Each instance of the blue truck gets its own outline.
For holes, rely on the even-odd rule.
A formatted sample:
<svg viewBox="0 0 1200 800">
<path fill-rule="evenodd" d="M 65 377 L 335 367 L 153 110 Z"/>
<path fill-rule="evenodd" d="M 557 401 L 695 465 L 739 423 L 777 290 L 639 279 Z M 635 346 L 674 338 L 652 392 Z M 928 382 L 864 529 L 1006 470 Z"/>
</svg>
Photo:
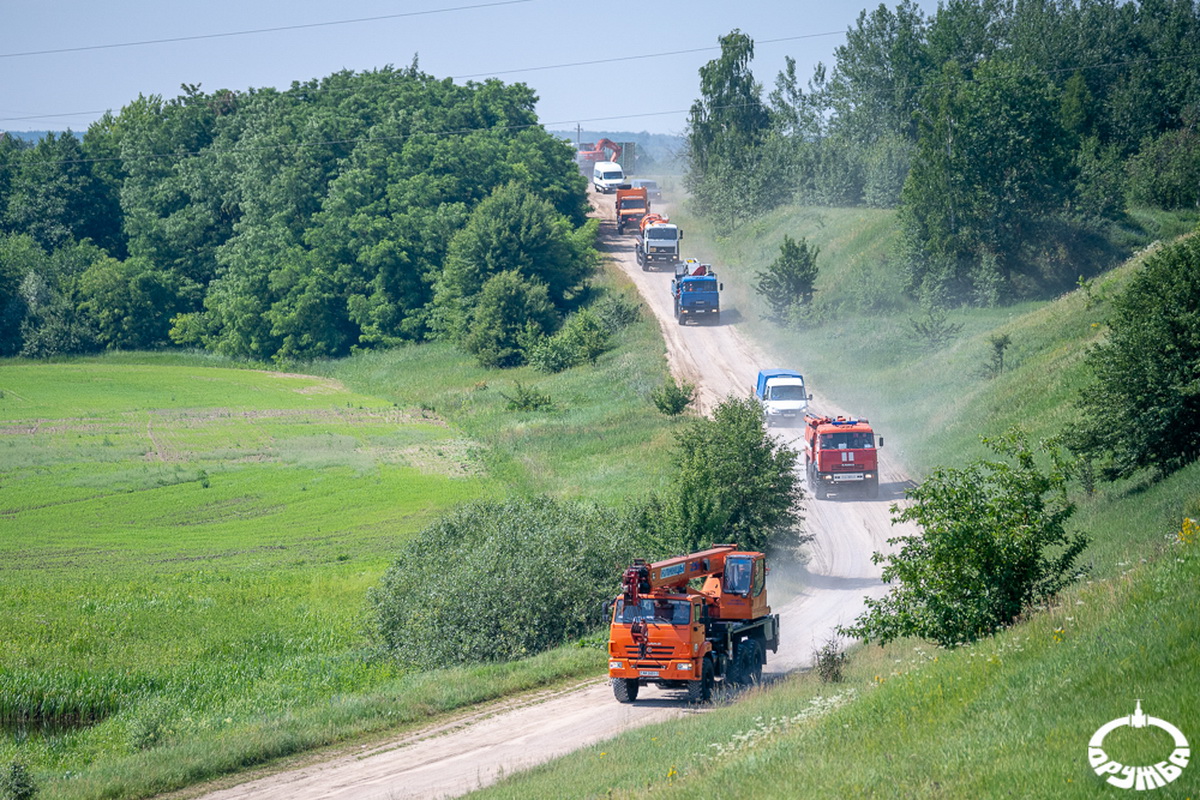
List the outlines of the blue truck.
<svg viewBox="0 0 1200 800">
<path fill-rule="evenodd" d="M 767 425 L 803 422 L 812 395 L 808 393 L 802 374 L 797 371 L 788 369 L 765 369 L 758 372 L 754 395 L 761 404 Z"/>
<path fill-rule="evenodd" d="M 685 263 L 676 265 L 675 276 L 670 287 L 672 295 L 676 320 L 681 325 L 685 325 L 690 320 L 698 321 L 702 318 L 707 318 L 715 323 L 719 321 L 720 309 L 719 292 L 723 290 L 723 284 L 719 283 L 710 265 L 697 263 L 694 259 L 688 259 Z"/>
</svg>

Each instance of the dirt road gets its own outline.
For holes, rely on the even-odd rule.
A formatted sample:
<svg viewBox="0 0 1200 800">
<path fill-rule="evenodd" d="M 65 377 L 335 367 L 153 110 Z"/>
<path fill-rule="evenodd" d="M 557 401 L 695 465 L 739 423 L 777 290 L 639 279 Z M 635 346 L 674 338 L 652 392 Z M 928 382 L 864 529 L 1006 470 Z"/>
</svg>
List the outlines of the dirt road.
<svg viewBox="0 0 1200 800">
<path fill-rule="evenodd" d="M 381 799 L 454 797 L 491 783 L 501 777 L 646 723 L 702 712 L 685 706 L 678 693 L 647 688 L 634 705 L 617 704 L 606 681 L 592 681 L 568 690 L 542 694 L 478 709 L 387 745 L 296 770 L 275 774 L 205 795 L 206 800 L 304 800 L 310 798 Z M 773 596 L 773 607 L 781 616 L 782 643 L 779 653 L 769 657 L 765 679 L 811 665 L 812 654 L 837 624 L 851 622 L 863 609 L 863 597 L 882 594 L 878 568 L 869 560 L 873 551 L 886 549 L 885 539 L 901 532 L 890 525 L 889 504 L 902 496 L 906 481 L 890 464 L 883 449 L 881 497 L 870 501 L 851 499 L 807 500 L 807 529 L 815 535 L 811 559 L 799 572 L 805 589 L 792 599 Z M 631 234 L 618 238 L 612 221 L 612 198 L 595 197 L 602 219 L 603 250 L 629 275 L 662 326 L 673 373 L 698 385 L 701 408 L 706 411 L 727 394 L 747 395 L 759 367 L 804 367 L 802 355 L 784 363 L 761 353 L 738 333 L 736 309 L 723 309 L 721 325 L 680 327 L 674 320 L 668 290 L 671 277 L 667 272 L 643 272 L 635 261 Z M 844 413 L 816 388 L 815 408 L 826 413 Z M 771 431 L 790 441 L 798 438 L 798 431 Z"/>
</svg>

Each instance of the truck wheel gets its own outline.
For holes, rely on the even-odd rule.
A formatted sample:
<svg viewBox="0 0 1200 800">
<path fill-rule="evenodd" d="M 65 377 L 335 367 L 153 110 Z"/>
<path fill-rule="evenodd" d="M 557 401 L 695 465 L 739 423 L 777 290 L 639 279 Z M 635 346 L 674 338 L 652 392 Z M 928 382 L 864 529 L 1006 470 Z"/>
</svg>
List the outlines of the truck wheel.
<svg viewBox="0 0 1200 800">
<path fill-rule="evenodd" d="M 688 681 L 687 687 L 688 702 L 694 704 L 708 703 L 711 699 L 714 680 L 712 662 L 706 658 L 703 663 L 702 676 L 699 680 Z"/>
<path fill-rule="evenodd" d="M 639 685 L 637 679 L 613 678 L 612 683 L 615 698 L 622 703 L 633 703 L 637 698 L 639 690 Z"/>
<path fill-rule="evenodd" d="M 734 672 L 734 682 L 741 685 L 756 685 L 761 682 L 762 667 L 761 662 L 761 653 L 758 642 L 754 640 L 745 640 L 738 647 Z"/>
<path fill-rule="evenodd" d="M 753 660 L 748 682 L 751 685 L 759 685 L 762 681 L 763 655 L 761 646 L 758 641 L 754 641 L 752 649 L 753 655 Z"/>
<path fill-rule="evenodd" d="M 879 494 L 879 482 L 878 477 L 868 482 L 867 487 L 867 494 L 869 498 L 878 498 Z"/>
<path fill-rule="evenodd" d="M 720 325 L 720 311 L 714 312 L 711 316 L 712 324 L 716 325 Z"/>
<path fill-rule="evenodd" d="M 827 498 L 827 485 L 821 480 L 814 470 L 813 477 L 813 481 L 814 485 L 813 492 L 816 498 L 823 500 Z"/>
</svg>

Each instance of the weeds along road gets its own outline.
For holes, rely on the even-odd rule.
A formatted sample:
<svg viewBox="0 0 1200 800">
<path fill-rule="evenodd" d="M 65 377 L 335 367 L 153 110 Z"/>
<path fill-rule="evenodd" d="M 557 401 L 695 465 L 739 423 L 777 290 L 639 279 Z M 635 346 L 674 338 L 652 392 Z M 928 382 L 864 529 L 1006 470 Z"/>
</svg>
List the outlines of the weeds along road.
<svg viewBox="0 0 1200 800">
<path fill-rule="evenodd" d="M 389 743 L 293 770 L 272 774 L 204 795 L 207 800 L 301 800 L 321 798 L 394 800 L 459 796 L 506 776 L 641 725 L 704 712 L 684 705 L 680 693 L 647 688 L 635 704 L 617 704 L 606 680 L 593 680 L 562 690 L 544 692 L 479 707 Z M 778 653 L 769 655 L 764 681 L 811 665 L 813 651 L 827 639 L 836 625 L 853 621 L 864 608 L 864 596 L 883 594 L 878 567 L 869 559 L 874 551 L 887 549 L 886 539 L 901 532 L 890 525 L 889 505 L 902 496 L 907 483 L 887 460 L 883 449 L 880 499 L 870 501 L 848 498 L 806 501 L 806 527 L 815 537 L 807 566 L 773 563 L 772 607 L 781 615 L 782 642 Z M 727 394 L 747 395 L 759 367 L 804 367 L 802 354 L 786 365 L 766 357 L 737 332 L 737 309 L 723 309 L 721 325 L 679 326 L 674 319 L 668 288 L 672 275 L 667 272 L 643 272 L 635 260 L 632 235 L 616 235 L 611 197 L 592 197 L 602 221 L 601 250 L 631 278 L 662 327 L 673 373 L 696 384 L 701 410 L 708 411 Z M 817 391 L 813 406 L 824 413 L 845 413 Z M 800 439 L 799 430 L 771 430 L 791 443 Z M 787 598 L 777 592 L 781 585 L 801 585 L 799 593 Z"/>
</svg>

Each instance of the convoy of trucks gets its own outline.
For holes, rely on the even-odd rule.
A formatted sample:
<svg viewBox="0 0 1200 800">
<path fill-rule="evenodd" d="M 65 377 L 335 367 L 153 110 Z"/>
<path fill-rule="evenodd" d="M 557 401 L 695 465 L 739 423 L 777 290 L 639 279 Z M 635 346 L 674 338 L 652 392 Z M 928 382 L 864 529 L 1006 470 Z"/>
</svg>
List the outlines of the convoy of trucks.
<svg viewBox="0 0 1200 800">
<path fill-rule="evenodd" d="M 879 494 L 878 448 L 883 447 L 883 437 L 877 438 L 868 420 L 864 418 L 837 417 L 805 415 L 805 467 L 809 487 L 818 499 L 824 499 L 829 491 L 838 491 L 848 488 L 862 488 L 872 499 Z"/>
<path fill-rule="evenodd" d="M 609 675 L 616 700 L 625 703 L 635 702 L 641 686 L 653 684 L 663 688 L 684 688 L 690 702 L 708 702 L 716 684 L 739 685 L 758 683 L 769 651 L 777 652 L 779 644 L 779 616 L 771 614 L 766 591 L 767 566 L 765 553 L 740 550 L 735 544 L 718 544 L 707 550 L 649 564 L 638 559 L 623 573 L 621 594 L 613 601 L 609 641 Z M 703 580 L 699 588 L 692 585 L 693 580 Z"/>
</svg>

